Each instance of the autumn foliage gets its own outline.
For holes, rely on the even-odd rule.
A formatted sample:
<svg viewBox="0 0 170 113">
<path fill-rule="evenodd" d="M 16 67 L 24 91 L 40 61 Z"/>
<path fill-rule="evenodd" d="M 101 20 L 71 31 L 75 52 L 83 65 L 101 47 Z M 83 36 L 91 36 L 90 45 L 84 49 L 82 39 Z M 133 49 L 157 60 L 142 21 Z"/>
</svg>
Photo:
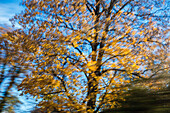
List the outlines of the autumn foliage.
<svg viewBox="0 0 170 113">
<path fill-rule="evenodd" d="M 43 109 L 45 109 L 49 112 L 55 111 L 72 112 L 98 112 L 104 109 L 119 106 L 118 99 L 124 100 L 121 95 L 124 91 L 128 90 L 127 86 L 136 80 L 152 78 L 159 71 L 168 69 L 168 65 L 165 63 L 168 58 L 168 43 L 169 37 L 167 28 L 168 24 L 167 13 L 167 2 L 160 0 L 26 0 L 22 3 L 26 8 L 23 12 L 16 16 L 11 20 L 13 23 L 17 22 L 23 28 L 12 31 L 12 35 L 8 39 L 11 43 L 15 43 L 15 49 L 18 50 L 17 61 L 21 65 L 23 69 L 28 71 L 27 76 L 22 82 L 19 87 L 19 90 L 23 90 L 23 94 L 30 94 L 36 98 L 42 100 L 38 105 Z M 157 65 L 157 72 L 153 70 L 153 65 Z"/>
</svg>

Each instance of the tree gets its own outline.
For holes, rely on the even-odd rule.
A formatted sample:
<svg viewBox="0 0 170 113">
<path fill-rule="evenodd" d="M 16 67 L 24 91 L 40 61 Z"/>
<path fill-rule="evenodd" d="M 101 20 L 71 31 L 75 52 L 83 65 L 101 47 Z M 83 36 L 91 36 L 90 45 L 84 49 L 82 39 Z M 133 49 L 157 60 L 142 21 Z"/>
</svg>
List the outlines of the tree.
<svg viewBox="0 0 170 113">
<path fill-rule="evenodd" d="M 0 28 L 0 90 L 1 88 L 0 95 L 0 113 L 3 111 L 9 111 L 7 112 L 13 113 L 15 109 L 15 107 L 22 103 L 19 101 L 18 97 L 13 93 L 12 88 L 16 88 L 16 87 L 19 83 L 20 73 L 21 75 L 21 69 L 19 65 L 17 64 L 16 59 L 17 61 L 16 54 L 18 54 L 18 50 L 14 49 L 15 45 L 16 44 L 9 41 L 9 40 L 11 33 L 12 29 L 6 26 L 1 25 L 3 26 L 1 27 Z"/>
<path fill-rule="evenodd" d="M 168 10 L 168 2 L 159 0 L 25 0 L 23 4 L 26 8 L 21 14 L 17 15 L 11 20 L 13 23 L 18 22 L 22 28 L 15 31 L 11 40 L 16 43 L 15 48 L 20 51 L 18 60 L 24 69 L 30 70 L 30 72 L 19 87 L 19 89 L 23 91 L 24 95 L 28 93 L 37 98 L 41 98 L 43 100 L 38 104 L 44 108 L 48 108 L 49 112 L 54 110 L 72 112 L 76 111 L 87 112 L 98 112 L 105 108 L 111 108 L 118 106 L 117 99 L 122 99 L 121 95 L 127 88 L 122 86 L 128 85 L 132 81 L 139 79 L 144 79 L 153 77 L 154 75 L 152 67 L 153 64 L 160 64 L 167 59 L 168 45 L 168 27 L 167 29 L 169 19 L 167 14 Z M 159 70 L 168 69 L 167 65 L 159 66 Z"/>
</svg>

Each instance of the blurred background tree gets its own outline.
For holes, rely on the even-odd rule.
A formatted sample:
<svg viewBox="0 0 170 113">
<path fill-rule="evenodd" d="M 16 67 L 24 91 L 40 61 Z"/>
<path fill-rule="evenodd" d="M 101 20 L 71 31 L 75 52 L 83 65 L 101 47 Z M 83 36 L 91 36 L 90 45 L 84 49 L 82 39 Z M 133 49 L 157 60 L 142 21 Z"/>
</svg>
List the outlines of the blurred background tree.
<svg viewBox="0 0 170 113">
<path fill-rule="evenodd" d="M 19 52 L 15 50 L 14 49 L 15 44 L 9 41 L 7 36 L 12 34 L 9 32 L 13 30 L 7 26 L 3 25 L 4 26 L 0 26 L 0 112 L 5 111 L 11 113 L 13 113 L 16 107 L 20 104 L 21 104 L 21 101 L 18 99 L 16 91 L 18 85 L 21 81 L 21 73 L 24 71 L 22 71 L 20 66 L 18 65 L 16 61 L 17 61 L 17 57 L 14 56 Z"/>
</svg>

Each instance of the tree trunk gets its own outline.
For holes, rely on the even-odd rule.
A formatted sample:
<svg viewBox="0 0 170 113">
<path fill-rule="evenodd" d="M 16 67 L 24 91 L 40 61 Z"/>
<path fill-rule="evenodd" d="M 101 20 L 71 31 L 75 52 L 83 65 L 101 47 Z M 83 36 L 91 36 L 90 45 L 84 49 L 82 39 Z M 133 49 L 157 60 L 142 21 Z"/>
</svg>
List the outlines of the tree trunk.
<svg viewBox="0 0 170 113">
<path fill-rule="evenodd" d="M 98 88 L 98 84 L 95 78 L 91 76 L 88 83 L 88 98 L 89 100 L 87 102 L 87 112 L 91 112 L 91 110 L 94 110 L 96 106 L 96 101 Z"/>
</svg>

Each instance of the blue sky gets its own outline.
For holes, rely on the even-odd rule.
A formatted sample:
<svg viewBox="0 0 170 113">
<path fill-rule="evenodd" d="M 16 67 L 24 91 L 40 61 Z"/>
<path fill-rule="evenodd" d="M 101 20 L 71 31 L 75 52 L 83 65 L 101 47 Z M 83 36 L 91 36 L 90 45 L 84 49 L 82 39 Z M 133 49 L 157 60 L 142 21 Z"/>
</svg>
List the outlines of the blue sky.
<svg viewBox="0 0 170 113">
<path fill-rule="evenodd" d="M 11 18 L 16 14 L 21 12 L 24 8 L 20 5 L 19 4 L 23 1 L 21 0 L 0 0 L 0 24 L 7 24 L 11 25 L 10 21 L 8 20 Z"/>
</svg>

